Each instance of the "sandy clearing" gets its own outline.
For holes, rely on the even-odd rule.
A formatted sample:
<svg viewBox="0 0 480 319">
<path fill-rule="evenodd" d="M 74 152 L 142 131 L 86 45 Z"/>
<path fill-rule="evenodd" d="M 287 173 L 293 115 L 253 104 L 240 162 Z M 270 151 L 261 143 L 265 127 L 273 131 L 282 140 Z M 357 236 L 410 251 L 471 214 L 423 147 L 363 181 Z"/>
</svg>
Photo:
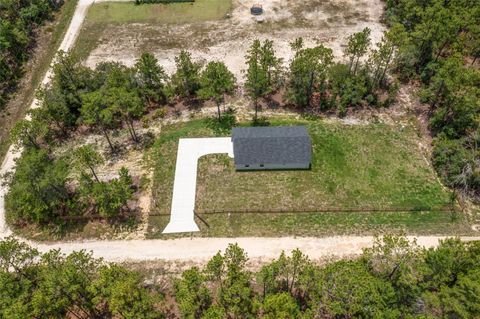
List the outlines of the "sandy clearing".
<svg viewBox="0 0 480 319">
<path fill-rule="evenodd" d="M 255 38 L 273 40 L 278 56 L 282 58 L 286 64 L 292 59 L 293 53 L 289 45 L 295 38 L 303 37 L 308 47 L 320 42 L 332 49 L 337 59 L 343 58 L 343 48 L 349 35 L 368 27 L 372 30 L 372 43 L 380 42 L 385 26 L 380 22 L 385 8 L 382 0 L 265 0 L 261 1 L 264 8 L 266 21 L 259 25 L 250 14 L 249 7 L 259 0 L 234 0 L 234 8 L 231 14 L 231 18 L 213 22 L 177 25 L 159 25 L 141 24 L 117 26 L 108 26 L 104 31 L 98 47 L 93 50 L 86 61 L 86 65 L 93 67 L 101 61 L 116 61 L 132 66 L 143 51 L 153 52 L 168 73 L 173 73 L 175 69 L 174 57 L 183 49 L 188 49 L 194 58 L 204 63 L 213 60 L 223 61 L 241 82 L 245 65 L 244 58 L 251 43 Z"/>
</svg>

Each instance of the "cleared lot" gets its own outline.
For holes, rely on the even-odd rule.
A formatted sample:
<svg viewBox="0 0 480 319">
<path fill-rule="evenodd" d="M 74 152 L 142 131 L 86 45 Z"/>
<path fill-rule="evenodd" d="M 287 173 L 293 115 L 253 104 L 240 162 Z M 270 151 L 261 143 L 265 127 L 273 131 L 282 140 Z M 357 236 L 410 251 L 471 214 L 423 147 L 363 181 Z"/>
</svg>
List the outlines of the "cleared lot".
<svg viewBox="0 0 480 319">
<path fill-rule="evenodd" d="M 276 120 L 271 124 L 304 124 L 308 126 L 314 145 L 312 171 L 235 172 L 232 159 L 221 155 L 210 155 L 200 159 L 197 181 L 196 205 L 197 211 L 203 220 L 196 219 L 201 231 L 198 236 L 282 236 L 290 235 L 311 236 L 338 234 L 370 234 L 380 231 L 405 229 L 408 233 L 453 234 L 468 233 L 468 225 L 461 215 L 440 210 L 450 203 L 450 195 L 441 185 L 418 147 L 416 134 L 411 127 L 381 124 L 351 125 L 318 121 Z M 212 136 L 213 132 L 206 128 L 202 120 L 198 120 L 165 127 L 152 152 L 151 164 L 154 169 L 151 212 L 148 237 L 159 237 L 169 218 L 178 139 L 184 137 L 201 137 Z M 361 209 L 370 207 L 385 209 L 377 212 L 332 212 L 328 209 L 337 210 Z M 250 213 L 227 213 L 249 208 Z M 387 212 L 395 208 L 403 208 L 414 212 L 399 211 Z M 266 210 L 283 210 L 283 212 L 263 212 Z M 314 210 L 300 214 L 299 210 Z"/>
<path fill-rule="evenodd" d="M 199 0 L 192 4 L 146 5 L 137 7 L 132 3 L 101 3 L 92 5 L 76 50 L 86 61 L 87 65 L 92 66 L 102 61 L 119 61 L 131 66 L 143 51 L 153 52 L 168 72 L 174 72 L 174 58 L 182 48 L 192 52 L 193 57 L 199 60 L 223 60 L 239 79 L 243 76 L 241 71 L 245 68 L 244 58 L 249 46 L 255 38 L 273 40 L 279 56 L 287 63 L 293 55 L 289 45 L 295 38 L 302 37 L 309 46 L 318 42 L 331 47 L 338 58 L 342 58 L 343 52 L 342 46 L 349 35 L 368 26 L 372 31 L 372 43 L 380 40 L 384 27 L 380 22 L 384 9 L 382 0 L 288 0 L 265 0 L 261 2 L 265 10 L 266 21 L 259 25 L 251 15 L 249 9 L 252 4 L 258 2 L 253 0 Z"/>
</svg>

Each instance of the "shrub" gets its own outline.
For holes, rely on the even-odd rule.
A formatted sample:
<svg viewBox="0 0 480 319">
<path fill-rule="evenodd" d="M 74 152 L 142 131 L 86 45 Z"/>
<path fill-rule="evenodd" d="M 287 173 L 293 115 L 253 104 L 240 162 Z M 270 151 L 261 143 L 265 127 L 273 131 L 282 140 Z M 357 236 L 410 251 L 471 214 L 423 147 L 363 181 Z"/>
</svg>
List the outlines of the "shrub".
<svg viewBox="0 0 480 319">
<path fill-rule="evenodd" d="M 221 135 L 227 133 L 234 127 L 236 123 L 235 110 L 232 108 L 227 108 L 229 109 L 221 114 L 220 119 L 217 117 L 215 117 L 207 119 L 207 127 L 208 127 L 214 131 L 217 135 Z"/>
<path fill-rule="evenodd" d="M 167 107 L 162 107 L 154 111 L 153 115 L 153 119 L 161 119 L 165 118 L 168 112 L 168 111 Z"/>
</svg>

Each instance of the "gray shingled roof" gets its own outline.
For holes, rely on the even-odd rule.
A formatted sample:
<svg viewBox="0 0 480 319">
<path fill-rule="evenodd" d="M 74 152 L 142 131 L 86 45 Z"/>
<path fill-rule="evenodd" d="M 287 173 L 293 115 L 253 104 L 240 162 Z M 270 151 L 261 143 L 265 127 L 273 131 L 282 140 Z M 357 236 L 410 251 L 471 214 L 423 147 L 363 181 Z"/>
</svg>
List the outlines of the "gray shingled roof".
<svg viewBox="0 0 480 319">
<path fill-rule="evenodd" d="M 233 128 L 232 133 L 232 139 L 234 151 L 234 160 L 236 165 L 257 164 L 277 164 L 300 163 L 311 163 L 311 141 L 305 126 L 278 126 L 276 127 L 243 127 Z"/>
</svg>

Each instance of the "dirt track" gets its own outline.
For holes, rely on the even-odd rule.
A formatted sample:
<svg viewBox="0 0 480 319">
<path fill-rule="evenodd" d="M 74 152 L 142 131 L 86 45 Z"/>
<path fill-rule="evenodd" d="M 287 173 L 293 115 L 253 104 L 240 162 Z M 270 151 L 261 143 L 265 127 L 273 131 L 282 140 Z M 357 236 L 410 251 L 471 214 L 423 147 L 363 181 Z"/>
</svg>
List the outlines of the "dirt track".
<svg viewBox="0 0 480 319">
<path fill-rule="evenodd" d="M 179 262 L 204 263 L 220 250 L 224 250 L 230 243 L 238 243 L 247 253 L 251 260 L 259 262 L 271 260 L 278 257 L 282 251 L 289 252 L 294 249 L 299 248 L 313 260 L 320 260 L 329 257 L 345 257 L 360 254 L 363 248 L 371 246 L 374 238 L 370 236 L 361 237 L 349 236 L 337 236 L 321 238 L 295 238 L 291 237 L 273 238 L 198 238 L 190 239 L 186 238 L 171 240 L 143 240 L 121 241 L 93 241 L 58 243 L 49 245 L 43 244 L 32 244 L 43 251 L 59 248 L 66 253 L 83 249 L 93 251 L 94 256 L 101 257 L 106 260 L 115 262 L 128 261 L 162 260 Z M 417 238 L 418 244 L 425 247 L 433 247 L 438 244 L 438 240 L 446 237 L 428 236 L 421 236 Z M 480 237 L 467 237 L 463 240 L 480 240 Z"/>
</svg>

